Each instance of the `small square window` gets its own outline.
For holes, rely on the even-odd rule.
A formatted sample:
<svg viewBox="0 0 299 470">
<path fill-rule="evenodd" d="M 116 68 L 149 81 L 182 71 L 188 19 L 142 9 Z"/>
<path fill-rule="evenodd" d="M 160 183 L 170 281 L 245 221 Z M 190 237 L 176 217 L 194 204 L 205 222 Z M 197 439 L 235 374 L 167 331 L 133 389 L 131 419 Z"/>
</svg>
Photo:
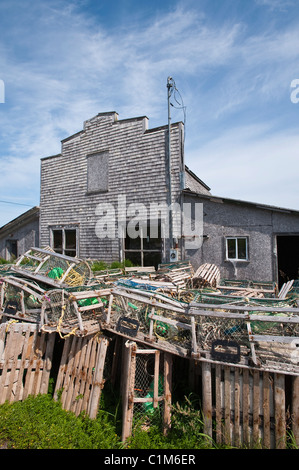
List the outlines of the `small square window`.
<svg viewBox="0 0 299 470">
<path fill-rule="evenodd" d="M 52 241 L 51 245 L 55 252 L 68 256 L 75 257 L 77 254 L 77 248 L 78 236 L 76 228 L 52 228 Z"/>
<path fill-rule="evenodd" d="M 248 241 L 247 237 L 227 237 L 226 240 L 226 259 L 229 260 L 247 261 L 248 259 Z"/>
</svg>

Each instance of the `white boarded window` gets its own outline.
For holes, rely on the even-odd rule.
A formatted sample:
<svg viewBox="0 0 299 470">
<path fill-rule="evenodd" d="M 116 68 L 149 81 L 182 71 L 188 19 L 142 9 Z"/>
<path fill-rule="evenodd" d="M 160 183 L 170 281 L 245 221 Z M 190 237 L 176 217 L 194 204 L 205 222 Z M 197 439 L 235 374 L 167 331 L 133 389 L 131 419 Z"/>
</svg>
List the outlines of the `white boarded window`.
<svg viewBox="0 0 299 470">
<path fill-rule="evenodd" d="M 109 152 L 107 151 L 97 153 L 88 155 L 87 158 L 87 193 L 93 193 L 104 192 L 108 191 L 109 183 Z"/>
</svg>

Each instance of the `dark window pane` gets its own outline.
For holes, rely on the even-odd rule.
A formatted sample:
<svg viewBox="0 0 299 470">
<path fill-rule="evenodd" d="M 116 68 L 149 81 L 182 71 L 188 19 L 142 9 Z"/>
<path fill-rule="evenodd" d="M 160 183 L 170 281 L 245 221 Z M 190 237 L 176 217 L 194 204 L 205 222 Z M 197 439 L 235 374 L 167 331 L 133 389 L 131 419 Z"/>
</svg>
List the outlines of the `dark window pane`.
<svg viewBox="0 0 299 470">
<path fill-rule="evenodd" d="M 231 259 L 236 259 L 236 240 L 234 239 L 227 239 L 227 250 L 228 258 Z"/>
<path fill-rule="evenodd" d="M 66 229 L 65 232 L 65 250 L 76 250 L 76 230 L 70 229 Z"/>
<path fill-rule="evenodd" d="M 129 260 L 134 264 L 132 265 L 141 266 L 141 253 L 135 252 L 126 252 L 125 255 L 125 259 L 127 260 Z"/>
<path fill-rule="evenodd" d="M 161 223 L 156 221 L 155 221 L 148 222 L 148 224 L 146 233 L 146 237 L 143 238 L 143 248 L 146 250 L 161 250 L 162 246 L 161 229 Z"/>
<path fill-rule="evenodd" d="M 62 253 L 62 230 L 53 230 L 53 249 L 58 253 Z"/>
<path fill-rule="evenodd" d="M 128 230 L 128 226 L 125 240 L 125 249 L 130 250 L 140 250 L 141 248 L 141 240 L 139 235 L 135 238 L 133 238 L 128 234 L 132 233 L 134 236 L 136 231 L 138 233 L 140 229 L 139 227 L 139 223 L 137 223 L 136 226 L 131 226 Z"/>
<path fill-rule="evenodd" d="M 152 253 L 144 252 L 144 266 L 155 266 L 156 270 L 157 269 L 159 264 L 162 262 L 161 253 Z"/>
<path fill-rule="evenodd" d="M 245 260 L 247 259 L 246 247 L 247 241 L 245 238 L 240 238 L 237 240 L 238 244 L 238 259 Z"/>
</svg>

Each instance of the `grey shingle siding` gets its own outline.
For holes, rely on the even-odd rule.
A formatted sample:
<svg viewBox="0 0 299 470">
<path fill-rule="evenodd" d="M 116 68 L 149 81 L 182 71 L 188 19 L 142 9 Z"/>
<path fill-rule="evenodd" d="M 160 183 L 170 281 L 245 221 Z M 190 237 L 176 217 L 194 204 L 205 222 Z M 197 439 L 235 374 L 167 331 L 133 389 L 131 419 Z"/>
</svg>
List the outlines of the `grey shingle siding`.
<svg viewBox="0 0 299 470">
<path fill-rule="evenodd" d="M 99 239 L 96 235 L 95 227 L 99 218 L 96 214 L 97 204 L 107 201 L 117 207 L 118 195 L 126 195 L 128 205 L 133 202 L 140 202 L 148 207 L 151 202 L 167 202 L 166 172 L 165 163 L 166 158 L 167 126 L 148 130 L 148 119 L 144 117 L 125 120 L 117 120 L 117 114 L 113 112 L 100 114 L 85 122 L 83 131 L 63 140 L 60 155 L 44 158 L 41 162 L 41 194 L 40 209 L 41 227 L 40 241 L 41 246 L 50 244 L 50 227 L 56 225 L 79 224 L 79 256 L 85 258 L 96 258 L 110 261 L 119 259 L 120 240 Z M 87 156 L 102 152 L 109 153 L 109 191 L 90 194 L 87 191 Z M 180 174 L 184 167 L 182 147 L 183 129 L 182 122 L 171 125 L 172 186 L 173 200 L 180 201 Z"/>
</svg>

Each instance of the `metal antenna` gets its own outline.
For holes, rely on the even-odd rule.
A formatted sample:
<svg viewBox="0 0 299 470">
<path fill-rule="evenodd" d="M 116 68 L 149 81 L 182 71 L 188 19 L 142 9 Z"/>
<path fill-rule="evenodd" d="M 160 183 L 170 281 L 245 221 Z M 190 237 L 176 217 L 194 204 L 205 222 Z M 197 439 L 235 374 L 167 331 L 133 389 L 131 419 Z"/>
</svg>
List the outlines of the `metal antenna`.
<svg viewBox="0 0 299 470">
<path fill-rule="evenodd" d="M 172 93 L 173 81 L 172 77 L 168 77 L 167 82 L 167 88 L 168 110 L 168 153 L 167 157 L 168 161 L 168 181 L 169 199 L 168 197 L 169 203 L 169 232 L 170 250 L 173 249 L 173 229 L 172 224 L 173 226 L 172 215 L 172 206 L 171 208 L 172 200 L 172 185 L 171 162 L 171 127 L 170 104 L 170 97 Z M 170 258 L 170 252 L 169 255 Z"/>
</svg>

